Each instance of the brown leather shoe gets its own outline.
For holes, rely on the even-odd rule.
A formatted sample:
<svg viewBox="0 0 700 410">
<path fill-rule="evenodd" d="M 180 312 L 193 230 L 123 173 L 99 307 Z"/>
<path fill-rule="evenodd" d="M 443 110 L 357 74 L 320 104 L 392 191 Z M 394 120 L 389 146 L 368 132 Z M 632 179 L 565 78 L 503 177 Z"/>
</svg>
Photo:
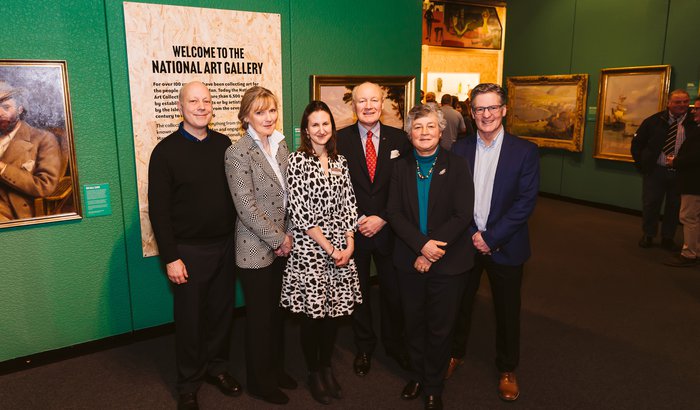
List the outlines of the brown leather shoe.
<svg viewBox="0 0 700 410">
<path fill-rule="evenodd" d="M 519 396 L 519 389 L 515 375 L 513 372 L 504 372 L 500 374 L 499 389 L 499 398 L 505 401 L 515 401 Z"/>
<path fill-rule="evenodd" d="M 464 360 L 462 359 L 452 357 L 449 362 L 448 368 L 445 375 L 444 379 L 446 380 L 450 378 L 460 365 L 461 366 L 464 362 Z"/>
</svg>

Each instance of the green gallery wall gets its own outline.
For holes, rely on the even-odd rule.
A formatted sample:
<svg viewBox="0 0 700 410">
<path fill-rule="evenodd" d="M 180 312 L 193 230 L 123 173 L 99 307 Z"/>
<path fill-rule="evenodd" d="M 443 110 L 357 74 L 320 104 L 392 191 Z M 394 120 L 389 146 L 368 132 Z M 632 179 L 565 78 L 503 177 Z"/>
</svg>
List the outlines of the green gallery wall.
<svg viewBox="0 0 700 410">
<path fill-rule="evenodd" d="M 508 1 L 504 77 L 514 76 L 588 73 L 589 77 L 587 107 L 597 106 L 600 69 L 607 68 L 668 64 L 672 66 L 671 89 L 684 88 L 689 81 L 697 85 L 700 80 L 700 56 L 693 40 L 700 14 L 700 0 L 529 0 L 525 1 Z M 593 158 L 594 148 L 595 120 L 585 122 L 583 151 L 578 153 L 546 148 L 541 148 L 541 191 L 566 197 L 637 210 L 641 209 L 641 177 L 635 172 L 633 164 Z"/>
<path fill-rule="evenodd" d="M 142 258 L 141 249 L 122 0 L 69 0 L 61 2 L 6 0 L 2 2 L 3 15 L 12 22 L 12 40 L 0 45 L 0 59 L 67 60 L 79 184 L 108 183 L 111 189 L 112 215 L 58 223 L 0 229 L 0 293 L 0 362 L 33 354 L 105 338 L 171 322 L 172 316 L 170 288 L 157 258 Z M 403 75 L 420 76 L 421 1 L 417 0 L 384 0 L 380 2 L 364 0 L 201 0 L 154 0 L 147 2 L 209 8 L 279 13 L 282 21 L 283 95 L 285 134 L 290 137 L 310 96 L 309 76 L 313 74 L 330 75 Z M 371 9 L 371 19 L 363 14 Z"/>
<path fill-rule="evenodd" d="M 68 0 L 63 2 L 4 0 L 2 12 L 12 23 L 13 41 L 5 41 L 0 49 L 0 59 L 67 60 L 79 184 L 108 183 L 111 188 L 112 215 L 108 216 L 0 230 L 0 256 L 2 263 L 0 286 L 0 362 L 172 322 L 170 289 L 157 258 L 142 258 L 141 253 L 122 2 L 114 0 Z M 504 75 L 590 74 L 588 105 L 596 105 L 599 69 L 606 67 L 663 64 L 673 65 L 672 87 L 699 81 L 698 56 L 688 53 L 694 18 L 700 14 L 698 0 L 530 0 L 508 2 Z M 309 75 L 341 75 L 420 75 L 421 0 L 254 0 L 152 0 L 156 3 L 277 13 L 282 16 L 283 97 L 285 133 L 289 138 L 309 98 Z M 587 122 L 582 154 L 542 148 L 542 191 L 600 203 L 639 209 L 640 183 L 630 164 L 592 159 L 594 122 Z"/>
</svg>

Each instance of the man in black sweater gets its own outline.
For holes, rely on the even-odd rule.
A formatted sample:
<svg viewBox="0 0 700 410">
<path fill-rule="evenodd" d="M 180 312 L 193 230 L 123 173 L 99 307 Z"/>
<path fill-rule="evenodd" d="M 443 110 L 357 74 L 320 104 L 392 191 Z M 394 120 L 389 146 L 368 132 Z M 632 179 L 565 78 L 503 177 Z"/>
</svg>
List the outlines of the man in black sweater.
<svg viewBox="0 0 700 410">
<path fill-rule="evenodd" d="M 149 166 L 149 215 L 162 260 L 165 264 L 167 275 L 173 286 L 176 345 L 178 409 L 198 409 L 197 392 L 203 380 L 215 385 L 225 394 L 232 396 L 241 395 L 241 386 L 227 371 L 229 346 L 234 304 L 234 233 L 235 211 L 225 175 L 224 164 L 224 153 L 231 144 L 229 137 L 207 128 L 212 116 L 211 94 L 202 82 L 191 82 L 182 87 L 177 105 L 184 120 L 176 131 L 158 143 L 152 153 Z"/>
</svg>

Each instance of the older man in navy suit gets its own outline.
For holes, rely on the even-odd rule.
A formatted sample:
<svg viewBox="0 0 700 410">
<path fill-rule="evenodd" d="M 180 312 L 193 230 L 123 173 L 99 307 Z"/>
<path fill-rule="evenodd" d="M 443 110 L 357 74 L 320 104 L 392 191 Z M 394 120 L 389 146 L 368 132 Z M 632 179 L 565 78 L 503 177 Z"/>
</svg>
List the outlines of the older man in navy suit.
<svg viewBox="0 0 700 410">
<path fill-rule="evenodd" d="M 386 125 L 380 122 L 385 93 L 376 83 L 365 82 L 355 87 L 352 92 L 352 106 L 358 122 L 338 131 L 337 149 L 347 159 L 351 179 L 357 202 L 359 219 L 354 257 L 357 267 L 364 302 L 355 308 L 352 316 L 353 330 L 357 353 L 353 363 L 354 372 L 359 376 L 367 376 L 371 365 L 371 358 L 378 339 L 374 331 L 370 298 L 370 264 L 373 259 L 377 269 L 380 291 L 380 330 L 382 342 L 388 355 L 405 368 L 410 366 L 403 338 L 404 325 L 402 320 L 400 298 L 396 272 L 392 263 L 391 254 L 394 242 L 394 233 L 387 223 L 386 206 L 394 163 L 410 151 L 410 144 L 404 131 Z"/>
<path fill-rule="evenodd" d="M 496 365 L 500 374 L 499 397 L 506 401 L 515 401 L 519 395 L 519 389 L 514 372 L 519 362 L 520 320 L 520 293 L 524 264 L 531 254 L 527 221 L 534 209 L 539 186 L 539 157 L 536 145 L 505 132 L 501 121 L 506 114 L 505 95 L 503 88 L 495 84 L 486 83 L 477 85 L 471 93 L 472 110 L 478 130 L 476 135 L 456 142 L 453 146 L 453 152 L 466 158 L 472 170 L 475 189 L 474 222 L 470 230 L 473 243 L 479 253 L 472 271 L 468 276 L 468 282 L 455 325 L 453 351 L 446 378 L 462 363 L 471 322 L 471 315 L 474 299 L 479 286 L 482 271 L 486 270 L 490 282 L 497 323 L 496 348 L 497 352 Z"/>
</svg>

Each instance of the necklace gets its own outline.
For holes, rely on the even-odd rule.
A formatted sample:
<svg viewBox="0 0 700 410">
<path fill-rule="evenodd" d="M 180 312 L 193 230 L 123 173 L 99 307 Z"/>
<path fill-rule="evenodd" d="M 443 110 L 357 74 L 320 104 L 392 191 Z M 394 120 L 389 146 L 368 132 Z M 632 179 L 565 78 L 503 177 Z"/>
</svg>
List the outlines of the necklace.
<svg viewBox="0 0 700 410">
<path fill-rule="evenodd" d="M 437 160 L 437 154 L 426 176 L 421 173 L 420 167 L 418 161 L 416 161 L 416 173 L 418 178 L 422 180 L 428 179 L 432 174 Z"/>
</svg>

